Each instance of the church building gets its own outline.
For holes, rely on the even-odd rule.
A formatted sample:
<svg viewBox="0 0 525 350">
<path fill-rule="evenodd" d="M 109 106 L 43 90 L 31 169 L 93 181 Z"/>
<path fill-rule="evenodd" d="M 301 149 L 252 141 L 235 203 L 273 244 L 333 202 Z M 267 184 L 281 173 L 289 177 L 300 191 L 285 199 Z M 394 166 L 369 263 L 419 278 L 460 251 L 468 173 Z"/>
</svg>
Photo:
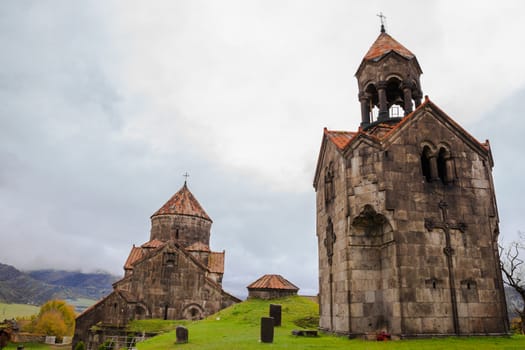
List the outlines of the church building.
<svg viewBox="0 0 525 350">
<path fill-rule="evenodd" d="M 316 196 L 316 229 L 319 257 L 320 328 L 325 331 L 357 337 L 371 338 L 384 331 L 396 338 L 443 335 L 492 335 L 508 333 L 509 327 L 501 273 L 499 267 L 498 236 L 498 214 L 492 175 L 493 161 L 489 141 L 479 142 L 427 97 L 423 97 L 420 77 L 422 70 L 414 54 L 390 36 L 382 27 L 381 33 L 365 55 L 356 72 L 359 94 L 361 123 L 356 131 L 324 130 L 314 181 Z"/>
<path fill-rule="evenodd" d="M 222 282 L 225 252 L 214 252 L 209 249 L 210 233 L 212 221 L 191 192 L 185 182 L 182 188 L 151 216 L 151 231 L 149 241 L 139 246 L 133 245 L 124 266 L 125 276 L 113 284 L 114 291 L 77 317 L 73 346 L 79 341 L 83 341 L 88 349 L 97 349 L 100 344 L 109 339 L 117 343 L 126 337 L 126 326 L 131 320 L 150 319 L 178 320 L 183 319 L 198 320 L 240 301 L 222 289 Z"/>
</svg>

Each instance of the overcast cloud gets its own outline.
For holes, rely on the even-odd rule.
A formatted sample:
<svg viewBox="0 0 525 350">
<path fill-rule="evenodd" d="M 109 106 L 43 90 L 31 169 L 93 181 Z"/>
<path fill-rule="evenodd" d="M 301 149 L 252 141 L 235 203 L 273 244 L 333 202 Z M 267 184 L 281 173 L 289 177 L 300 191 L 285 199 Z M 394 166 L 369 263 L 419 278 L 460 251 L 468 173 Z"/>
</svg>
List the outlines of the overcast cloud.
<svg viewBox="0 0 525 350">
<path fill-rule="evenodd" d="M 103 270 L 119 274 L 132 244 L 141 244 L 149 240 L 149 216 L 183 185 L 183 172 L 190 172 L 189 187 L 213 220 L 211 249 L 226 250 L 225 289 L 239 296 L 246 295 L 246 286 L 265 273 L 280 273 L 298 286 L 303 294 L 317 294 L 317 242 L 315 234 L 315 195 L 312 184 L 323 128 L 355 130 L 361 119 L 354 74 L 362 58 L 379 33 L 379 11 L 387 16 L 387 31 L 416 55 L 423 70 L 422 87 L 433 101 L 480 140 L 491 139 L 496 166 L 494 170 L 503 237 L 510 241 L 523 229 L 524 170 L 521 139 L 524 131 L 522 102 L 525 98 L 522 34 L 525 21 L 525 4 L 521 1 L 367 1 L 135 1 L 10 1 L 0 3 L 0 230 L 1 234 L 0 261 L 22 269 L 47 268 Z"/>
</svg>

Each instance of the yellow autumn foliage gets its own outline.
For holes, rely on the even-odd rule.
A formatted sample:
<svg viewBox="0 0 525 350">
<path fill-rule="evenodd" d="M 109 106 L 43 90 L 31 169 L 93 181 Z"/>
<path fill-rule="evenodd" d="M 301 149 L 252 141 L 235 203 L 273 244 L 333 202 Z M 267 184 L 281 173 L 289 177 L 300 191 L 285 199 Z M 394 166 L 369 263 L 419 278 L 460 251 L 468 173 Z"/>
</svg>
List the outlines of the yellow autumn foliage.
<svg viewBox="0 0 525 350">
<path fill-rule="evenodd" d="M 75 325 L 75 312 L 73 307 L 62 300 L 51 300 L 42 305 L 39 313 L 35 320 L 32 328 L 35 333 L 39 333 L 51 336 L 56 336 L 60 337 L 65 336 L 73 336 Z"/>
</svg>

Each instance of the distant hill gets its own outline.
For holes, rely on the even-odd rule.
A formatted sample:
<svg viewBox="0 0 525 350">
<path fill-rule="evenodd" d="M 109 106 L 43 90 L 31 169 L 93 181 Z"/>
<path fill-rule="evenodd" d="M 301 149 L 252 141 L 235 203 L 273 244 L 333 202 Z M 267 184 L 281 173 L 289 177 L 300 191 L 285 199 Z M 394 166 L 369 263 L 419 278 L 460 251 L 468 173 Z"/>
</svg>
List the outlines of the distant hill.
<svg viewBox="0 0 525 350">
<path fill-rule="evenodd" d="M 57 298 L 60 299 L 76 299 L 81 298 L 97 300 L 111 292 L 112 288 L 112 283 L 119 279 L 119 277 L 104 273 L 86 273 L 56 270 L 38 270 L 27 272 L 22 272 L 12 266 L 0 263 L 0 302 L 41 305 L 48 300 Z"/>
</svg>

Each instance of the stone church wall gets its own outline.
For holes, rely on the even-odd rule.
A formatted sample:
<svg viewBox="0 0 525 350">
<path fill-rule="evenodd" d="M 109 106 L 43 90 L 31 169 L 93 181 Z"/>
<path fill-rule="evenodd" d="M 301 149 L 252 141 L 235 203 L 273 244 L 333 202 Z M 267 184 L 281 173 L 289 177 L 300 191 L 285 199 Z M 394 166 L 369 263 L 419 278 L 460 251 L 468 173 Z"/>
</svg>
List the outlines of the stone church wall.
<svg viewBox="0 0 525 350">
<path fill-rule="evenodd" d="M 428 113 L 411 126 L 389 149 L 385 164 L 386 180 L 386 210 L 393 212 L 399 244 L 400 289 L 401 313 L 406 315 L 401 332 L 413 334 L 432 334 L 455 333 L 455 326 L 458 332 L 470 334 L 501 333 L 505 331 L 505 320 L 503 320 L 501 278 L 498 266 L 497 250 L 497 221 L 491 177 L 490 161 L 465 140 L 461 139 L 449 129 L 450 125 L 444 125 L 437 121 L 436 116 Z M 447 147 L 451 151 L 453 159 L 454 181 L 448 185 L 439 180 L 427 182 L 421 173 L 421 152 L 424 144 Z M 453 281 L 451 285 L 446 253 L 446 236 L 442 229 L 436 227 L 430 230 L 425 225 L 427 218 L 439 222 L 446 220 L 452 226 L 466 225 L 464 229 L 450 229 L 450 239 Z M 458 324 L 454 326 L 451 288 L 455 290 Z M 440 208 L 440 203 L 446 203 L 446 208 Z M 420 181 L 406 181 L 406 179 L 420 179 Z"/>
<path fill-rule="evenodd" d="M 222 302 L 222 290 L 220 286 L 207 280 L 204 269 L 191 259 L 190 255 L 178 250 L 165 249 L 154 256 L 138 263 L 134 267 L 134 271 L 131 277 L 131 287 L 138 299 L 151 306 L 151 314 L 153 318 L 182 319 L 187 308 L 191 306 L 193 314 L 191 318 L 201 318 L 219 310 Z"/>
<path fill-rule="evenodd" d="M 498 221 L 491 175 L 491 159 L 477 142 L 452 131 L 452 126 L 430 110 L 418 113 L 426 113 L 384 147 L 372 146 L 362 141 L 343 156 L 329 141 L 326 146 L 317 191 L 317 230 L 319 249 L 320 328 L 334 332 L 355 335 L 375 334 L 383 330 L 400 335 L 469 334 L 501 334 L 507 331 L 501 277 L 498 267 L 497 236 Z M 453 171 L 450 184 L 441 179 L 428 182 L 422 171 L 422 150 L 425 145 L 434 145 L 436 151 L 445 146 L 452 156 L 446 171 Z M 325 201 L 327 183 L 323 179 L 331 162 L 333 169 L 333 184 L 336 194 L 332 201 Z M 334 235 L 332 264 L 329 263 L 329 250 L 327 246 L 329 217 L 332 221 Z M 449 228 L 449 241 L 440 223 L 445 221 Z"/>
<path fill-rule="evenodd" d="M 395 247 L 393 243 L 393 229 L 388 214 L 384 210 L 384 183 L 381 178 L 383 171 L 381 153 L 379 149 L 363 143 L 354 149 L 347 155 L 348 177 L 348 185 L 347 190 L 350 206 L 347 220 L 349 241 L 348 248 L 348 263 L 351 268 L 350 278 L 352 282 L 350 305 L 350 315 L 352 320 L 350 332 L 357 335 L 384 329 L 391 329 L 391 322 L 400 322 L 396 313 L 397 287 L 395 256 Z"/>
<path fill-rule="evenodd" d="M 201 242 L 209 246 L 211 226 L 212 222 L 199 217 L 182 215 L 157 215 L 151 218 L 151 230 L 150 237 L 151 240 L 156 239 L 163 241 L 176 240 L 186 247 L 196 242 Z"/>
<path fill-rule="evenodd" d="M 83 339 L 87 348 L 95 348 L 103 341 L 98 334 L 95 328 L 99 328 L 105 325 L 111 325 L 113 329 L 120 327 L 124 328 L 128 320 L 133 317 L 133 310 L 123 298 L 115 291 L 89 309 L 84 312 L 81 316 L 76 318 L 75 333 L 73 343 L 74 344 Z"/>
</svg>

